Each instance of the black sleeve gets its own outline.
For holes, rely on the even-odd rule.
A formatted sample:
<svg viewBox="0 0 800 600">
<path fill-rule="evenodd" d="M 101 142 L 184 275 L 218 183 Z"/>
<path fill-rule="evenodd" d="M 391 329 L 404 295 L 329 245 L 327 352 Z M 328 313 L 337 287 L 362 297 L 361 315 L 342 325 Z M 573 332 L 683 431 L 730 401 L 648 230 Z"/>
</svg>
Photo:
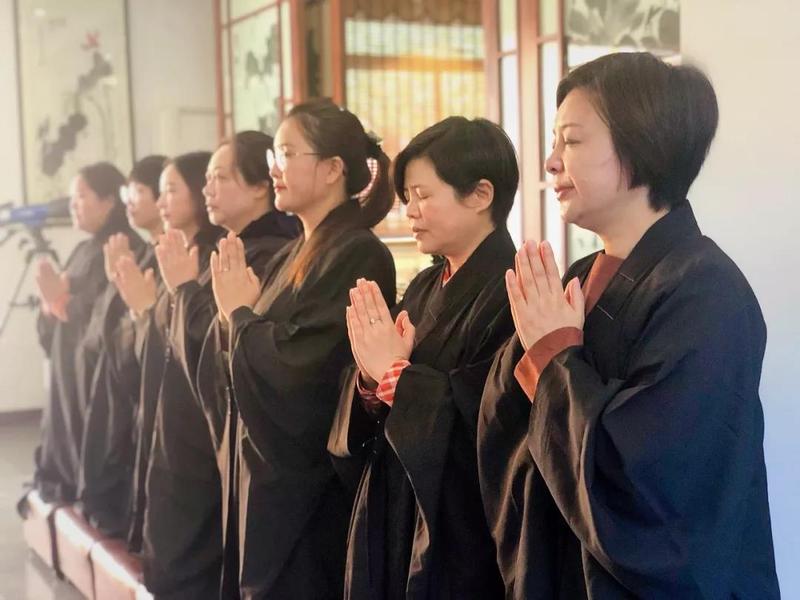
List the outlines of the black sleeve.
<svg viewBox="0 0 800 600">
<path fill-rule="evenodd" d="M 352 240 L 342 246 L 317 273 L 311 272 L 298 291 L 289 316 L 278 323 L 258 315 L 248 308 L 242 307 L 231 313 L 230 334 L 232 349 L 230 359 L 236 397 L 242 419 L 255 436 L 263 419 L 269 421 L 270 426 L 289 433 L 301 423 L 318 420 L 321 409 L 332 417 L 335 406 L 322 408 L 299 400 L 313 397 L 320 385 L 329 385 L 335 389 L 343 366 L 352 361 L 347 344 L 345 308 L 349 303 L 349 291 L 359 277 L 370 279 L 378 283 L 389 305 L 394 303 L 394 267 L 389 251 L 373 237 Z M 260 393 L 240 393 L 239 386 L 246 382 L 260 389 Z M 299 399 L 289 405 L 283 399 L 290 397 Z M 325 435 L 331 425 L 328 418 Z"/>
<path fill-rule="evenodd" d="M 197 370 L 199 363 L 201 349 L 211 324 L 218 313 L 210 283 L 202 285 L 197 281 L 190 281 L 180 286 L 176 291 L 172 299 L 174 304 L 169 331 L 169 342 L 174 356 L 177 360 L 194 389 L 195 397 L 199 397 L 196 385 L 198 375 Z"/>
<path fill-rule="evenodd" d="M 625 588 L 639 597 L 721 597 L 732 578 L 741 529 L 732 525 L 748 518 L 744 509 L 760 456 L 764 430 L 757 388 L 766 333 L 758 306 L 719 290 L 730 288 L 706 275 L 686 279 L 653 312 L 632 350 L 626 379 L 603 381 L 585 357 L 583 348 L 573 347 L 559 354 L 544 370 L 531 405 L 527 445 L 562 514 L 585 549 Z"/>
</svg>

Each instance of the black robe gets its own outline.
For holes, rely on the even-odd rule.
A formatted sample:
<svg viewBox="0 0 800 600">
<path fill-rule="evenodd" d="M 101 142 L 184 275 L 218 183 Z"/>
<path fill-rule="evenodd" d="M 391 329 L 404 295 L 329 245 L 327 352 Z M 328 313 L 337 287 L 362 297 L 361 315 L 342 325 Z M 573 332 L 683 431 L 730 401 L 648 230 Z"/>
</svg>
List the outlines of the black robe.
<svg viewBox="0 0 800 600">
<path fill-rule="evenodd" d="M 162 386 L 154 417 L 154 430 L 147 481 L 144 533 L 145 547 L 144 558 L 145 582 L 149 590 L 158 597 L 181 598 L 213 598 L 219 595 L 222 551 L 221 484 L 209 429 L 192 384 L 202 343 L 211 322 L 217 312 L 211 287 L 211 276 L 205 255 L 200 280 L 182 284 L 171 299 L 170 321 L 166 352 L 167 359 Z M 241 233 L 248 261 L 255 268 L 262 266 L 298 232 L 296 220 L 274 210 L 251 223 Z"/>
<path fill-rule="evenodd" d="M 515 380 L 514 369 L 524 351 L 515 335 L 498 355 L 484 389 L 479 424 L 479 466 L 484 503 L 509 597 L 531 599 L 572 598 L 777 598 L 779 594 L 774 564 L 763 450 L 763 416 L 758 390 L 767 331 L 756 299 L 740 270 L 712 241 L 701 235 L 687 201 L 653 224 L 625 261 L 584 322 L 584 345 L 561 351 L 543 371 L 531 402 Z M 573 264 L 563 281 L 587 276 L 596 254 Z"/>
<path fill-rule="evenodd" d="M 345 388 L 329 446 L 336 456 L 358 455 L 360 449 L 371 448 L 369 462 L 358 489 L 349 534 L 344 597 L 355 599 L 465 599 L 486 600 L 503 597 L 503 586 L 495 559 L 494 547 L 483 513 L 478 482 L 476 454 L 477 417 L 483 385 L 497 349 L 514 331 L 503 275 L 514 263 L 515 247 L 504 226 L 493 231 L 442 288 L 443 262 L 422 272 L 410 284 L 401 303 L 392 311 L 394 316 L 405 308 L 416 327 L 415 344 L 408 366 L 399 378 L 392 407 L 381 405 L 380 412 L 367 413 L 357 393 L 355 368 Z M 350 422 L 347 433 L 339 425 Z"/>
<path fill-rule="evenodd" d="M 92 361 L 96 366 L 88 385 L 88 398 L 81 456 L 81 467 L 78 493 L 83 512 L 91 524 L 105 535 L 116 537 L 124 536 L 130 525 L 134 460 L 135 452 L 133 427 L 139 398 L 141 373 L 135 350 L 135 326 L 128 309 L 114 285 L 109 285 L 94 310 L 97 326 L 89 328 L 93 334 L 85 336 L 85 354 L 90 345 L 96 358 Z M 143 270 L 157 267 L 152 245 L 141 242 L 137 236 L 131 243 L 139 267 Z"/>
<path fill-rule="evenodd" d="M 83 354 L 84 336 L 95 333 L 90 329 L 94 307 L 101 299 L 109 283 L 104 268 L 103 246 L 110 235 L 121 232 L 133 239 L 138 237 L 129 226 L 122 203 L 115 205 L 102 229 L 90 238 L 79 243 L 70 256 L 64 268 L 70 283 L 70 297 L 67 307 L 67 322 L 62 322 L 54 317 L 40 314 L 38 324 L 40 342 L 50 360 L 50 385 L 49 396 L 43 411 L 41 430 L 41 442 L 35 452 L 35 469 L 34 484 L 44 499 L 57 501 L 72 502 L 77 497 L 88 384 L 94 371 L 97 356 L 92 350 L 88 356 Z M 95 319 L 93 328 L 103 325 Z"/>
<path fill-rule="evenodd" d="M 143 546 L 143 532 L 145 511 L 147 503 L 146 482 L 150 456 L 156 408 L 168 358 L 166 353 L 168 332 L 170 323 L 171 305 L 170 297 L 159 275 L 157 275 L 157 298 L 154 306 L 133 321 L 134 347 L 135 358 L 140 370 L 139 395 L 135 412 L 133 429 L 134 459 L 131 487 L 132 506 L 128 536 L 128 546 L 133 553 L 141 553 Z"/>
<path fill-rule="evenodd" d="M 394 303 L 395 271 L 390 251 L 368 230 L 350 231 L 328 254 L 317 257 L 297 291 L 286 278 L 286 269 L 302 245 L 302 239 L 285 248 L 265 270 L 265 285 L 255 311 L 242 306 L 231 314 L 230 347 L 218 321 L 211 326 L 202 351 L 198 383 L 225 477 L 230 479 L 223 504 L 226 527 L 225 582 L 223 597 L 264 598 L 320 599 L 341 597 L 347 526 L 352 500 L 335 473 L 325 445 L 336 408 L 342 369 L 352 361 L 346 329 L 345 308 L 349 303 L 349 291 L 361 277 L 376 281 L 390 306 Z M 230 373 L 233 394 L 227 386 L 226 373 Z M 224 350 L 231 348 L 226 364 Z"/>
<path fill-rule="evenodd" d="M 136 470 L 144 469 L 144 495 L 137 510 L 141 511 L 141 542 L 144 582 L 148 590 L 158 599 L 188 599 L 212 597 L 219 584 L 219 572 L 221 539 L 219 533 L 219 479 L 215 469 L 208 469 L 209 458 L 214 461 L 202 414 L 197 408 L 191 386 L 173 352 L 169 341 L 174 305 L 174 298 L 165 290 L 155 307 L 148 333 L 148 340 L 145 355 L 152 353 L 155 364 L 151 374 L 161 379 L 157 382 L 142 381 L 143 392 L 150 393 L 155 389 L 157 396 L 144 398 L 140 407 L 141 427 L 139 444 L 143 454 Z M 214 247 L 210 244 L 198 244 L 201 276 L 201 285 L 210 286 L 208 271 L 209 257 Z M 147 369 L 150 357 L 146 356 L 144 365 Z"/>
</svg>

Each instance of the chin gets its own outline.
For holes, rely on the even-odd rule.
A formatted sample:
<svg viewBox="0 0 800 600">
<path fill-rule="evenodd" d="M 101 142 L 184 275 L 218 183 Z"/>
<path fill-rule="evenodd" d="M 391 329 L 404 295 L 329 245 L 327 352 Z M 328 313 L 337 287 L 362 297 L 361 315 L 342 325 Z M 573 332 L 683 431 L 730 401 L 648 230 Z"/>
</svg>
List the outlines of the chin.
<svg viewBox="0 0 800 600">
<path fill-rule="evenodd" d="M 293 206 L 291 202 L 278 196 L 275 198 L 274 205 L 275 209 L 282 212 L 289 213 L 294 213 L 295 211 Z"/>
</svg>

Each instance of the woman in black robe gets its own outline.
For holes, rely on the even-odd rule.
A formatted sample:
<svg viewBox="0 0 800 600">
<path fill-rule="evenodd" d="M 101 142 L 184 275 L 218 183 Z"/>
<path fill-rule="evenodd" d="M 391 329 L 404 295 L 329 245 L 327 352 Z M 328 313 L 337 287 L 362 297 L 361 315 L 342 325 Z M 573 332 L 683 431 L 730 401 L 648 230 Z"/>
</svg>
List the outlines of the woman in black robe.
<svg viewBox="0 0 800 600">
<path fill-rule="evenodd" d="M 201 346 L 216 311 L 211 285 L 211 274 L 207 268 L 200 269 L 195 253 L 189 252 L 181 242 L 167 236 L 157 249 L 160 272 L 170 293 L 172 308 L 167 342 L 171 363 L 181 370 L 181 390 L 174 386 L 163 390 L 164 399 L 159 405 L 148 483 L 149 498 L 158 493 L 157 506 L 150 499 L 146 511 L 146 530 L 154 550 L 152 569 L 161 581 L 149 586 L 151 591 L 166 590 L 166 581 L 174 592 L 169 597 L 212 597 L 219 594 L 220 578 L 219 559 L 212 570 L 212 552 L 218 559 L 222 554 L 220 507 L 222 497 L 219 472 L 208 424 L 199 403 L 193 383 Z M 272 138 L 260 132 L 244 131 L 220 145 L 209 161 L 203 193 L 211 222 L 240 237 L 245 245 L 247 258 L 260 268 L 298 233 L 297 220 L 274 209 L 273 192 L 265 154 L 272 146 Z M 206 582 L 202 588 L 189 576 L 201 570 L 203 564 L 208 564 Z M 203 539 L 202 550 L 198 547 L 198 539 Z"/>
<path fill-rule="evenodd" d="M 316 599 L 341 598 L 347 524 L 352 500 L 337 477 L 325 447 L 336 406 L 341 369 L 352 359 L 347 344 L 345 312 L 349 290 L 361 276 L 377 281 L 386 300 L 393 305 L 395 276 L 391 254 L 369 229 L 386 215 L 394 200 L 388 178 L 388 159 L 353 114 L 325 100 L 296 105 L 278 128 L 270 167 L 276 193 L 276 207 L 297 214 L 304 228 L 300 239 L 284 248 L 264 271 L 264 286 L 246 265 L 242 241 L 231 238 L 220 243 L 219 257 L 212 258 L 213 285 L 220 316 L 209 331 L 201 356 L 197 385 L 210 422 L 222 427 L 215 432 L 223 473 L 230 483 L 225 489 L 225 567 L 222 597 Z"/>
<path fill-rule="evenodd" d="M 561 283 L 550 245 L 528 243 L 518 252 L 516 270 L 506 275 L 516 332 L 496 358 L 483 395 L 479 425 L 479 465 L 483 498 L 509 598 L 778 598 L 763 451 L 763 417 L 758 388 L 766 336 L 761 310 L 748 282 L 732 261 L 700 231 L 685 195 L 702 165 L 716 129 L 718 114 L 714 90 L 704 74 L 690 66 L 669 66 L 648 53 L 607 55 L 573 71 L 559 84 L 555 145 L 545 167 L 553 177 L 564 220 L 598 233 L 605 250 L 575 262 Z"/>
<path fill-rule="evenodd" d="M 96 163 L 80 170 L 71 184 L 71 208 L 74 227 L 92 236 L 78 244 L 68 260 L 62 274 L 46 259 L 39 264 L 37 279 L 41 301 L 41 311 L 38 322 L 40 342 L 51 362 L 49 397 L 43 412 L 41 442 L 35 453 L 36 469 L 34 483 L 42 497 L 49 501 L 74 502 L 77 496 L 84 425 L 88 396 L 87 390 L 98 358 L 97 348 L 92 344 L 84 348 L 85 336 L 95 334 L 103 321 L 92 311 L 100 301 L 108 284 L 104 268 L 103 246 L 111 234 L 122 232 L 135 236 L 125 217 L 125 208 L 119 196 L 120 187 L 125 183 L 125 176 L 110 163 Z"/>
<path fill-rule="evenodd" d="M 336 427 L 332 430 L 330 448 L 337 457 L 355 457 L 368 448 L 370 457 L 358 490 L 349 535 L 344 597 L 354 599 L 502 599 L 503 588 L 481 503 L 476 460 L 477 416 L 483 384 L 496 351 L 514 329 L 504 285 L 504 272 L 513 265 L 514 247 L 505 225 L 517 188 L 519 174 L 513 146 L 500 127 L 486 120 L 451 117 L 418 134 L 395 159 L 395 189 L 404 201 L 418 247 L 424 253 L 443 256 L 444 260 L 417 275 L 391 314 L 371 282 L 361 281 L 351 292 L 352 306 L 348 308 L 349 337 L 358 368 L 345 386 Z"/>
<path fill-rule="evenodd" d="M 219 585 L 219 502 L 207 504 L 203 500 L 206 494 L 213 499 L 218 492 L 219 479 L 205 471 L 200 483 L 191 480 L 193 463 L 180 456 L 169 455 L 166 438 L 184 426 L 191 427 L 191 419 L 201 411 L 183 411 L 176 427 L 173 407 L 185 406 L 185 399 L 191 396 L 191 389 L 182 370 L 169 349 L 168 340 L 173 303 L 168 289 L 169 283 L 162 277 L 162 285 L 158 287 L 152 269 L 143 273 L 130 258 L 124 257 L 117 261 L 117 282 L 122 296 L 136 315 L 141 347 L 142 380 L 136 433 L 137 443 L 134 477 L 134 510 L 130 536 L 131 547 L 141 546 L 146 587 L 158 598 L 204 598 Z M 197 257 L 198 270 L 204 268 L 221 230 L 209 222 L 202 193 L 206 170 L 211 154 L 207 152 L 193 152 L 168 162 L 161 174 L 158 206 L 167 231 L 159 240 L 159 245 L 165 243 L 168 236 L 177 236 L 190 241 L 192 255 Z M 194 556 L 187 559 L 185 531 L 195 535 L 199 528 L 203 531 L 195 539 Z M 186 487 L 192 499 L 196 493 L 199 504 L 176 505 L 174 497 L 185 498 Z M 201 454 L 210 441 L 200 436 L 195 442 Z"/>
<path fill-rule="evenodd" d="M 135 455 L 134 425 L 140 390 L 141 371 L 135 351 L 135 328 L 129 312 L 115 285 L 109 285 L 94 309 L 101 323 L 94 336 L 98 359 L 89 390 L 89 398 L 84 425 L 79 492 L 79 498 L 84 514 L 91 524 L 105 535 L 115 537 L 126 536 L 130 524 L 132 475 Z M 154 155 L 146 157 L 135 164 L 129 176 L 127 186 L 122 189 L 129 225 L 148 232 L 150 244 L 141 244 L 137 253 L 126 234 L 118 233 L 111 236 L 104 246 L 106 276 L 111 283 L 115 283 L 115 264 L 123 256 L 130 256 L 143 271 L 155 266 L 154 244 L 163 231 L 163 224 L 156 203 L 158 196 L 158 180 L 167 157 Z"/>
</svg>

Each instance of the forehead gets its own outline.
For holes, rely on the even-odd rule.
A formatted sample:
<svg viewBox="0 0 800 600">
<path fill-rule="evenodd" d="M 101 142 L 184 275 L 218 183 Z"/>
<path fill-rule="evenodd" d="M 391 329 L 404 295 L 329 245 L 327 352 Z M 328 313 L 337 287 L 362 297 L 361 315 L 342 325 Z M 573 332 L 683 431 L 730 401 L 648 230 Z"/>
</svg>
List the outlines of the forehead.
<svg viewBox="0 0 800 600">
<path fill-rule="evenodd" d="M 569 92 L 558 109 L 555 126 L 559 128 L 563 127 L 568 124 L 576 124 L 585 127 L 590 127 L 604 124 L 592 101 L 589 93 L 585 90 L 581 88 L 576 88 Z"/>
<path fill-rule="evenodd" d="M 213 154 L 208 165 L 208 171 L 211 171 L 216 168 L 226 168 L 231 167 L 233 156 L 230 144 L 224 144 L 217 149 Z"/>
<path fill-rule="evenodd" d="M 72 178 L 70 185 L 71 189 L 77 192 L 83 192 L 91 190 L 82 175 L 78 174 Z"/>
<path fill-rule="evenodd" d="M 180 178 L 179 174 L 176 168 L 173 164 L 168 164 L 162 171 L 160 175 L 160 182 L 174 182 Z"/>
<path fill-rule="evenodd" d="M 442 182 L 436 172 L 434 165 L 428 158 L 423 156 L 412 159 L 407 164 L 405 170 L 405 188 L 421 185 L 434 185 Z"/>
<path fill-rule="evenodd" d="M 291 146 L 295 147 L 308 145 L 302 129 L 296 119 L 290 117 L 282 121 L 276 132 L 274 140 L 274 145 L 276 148 L 282 146 Z"/>
</svg>

